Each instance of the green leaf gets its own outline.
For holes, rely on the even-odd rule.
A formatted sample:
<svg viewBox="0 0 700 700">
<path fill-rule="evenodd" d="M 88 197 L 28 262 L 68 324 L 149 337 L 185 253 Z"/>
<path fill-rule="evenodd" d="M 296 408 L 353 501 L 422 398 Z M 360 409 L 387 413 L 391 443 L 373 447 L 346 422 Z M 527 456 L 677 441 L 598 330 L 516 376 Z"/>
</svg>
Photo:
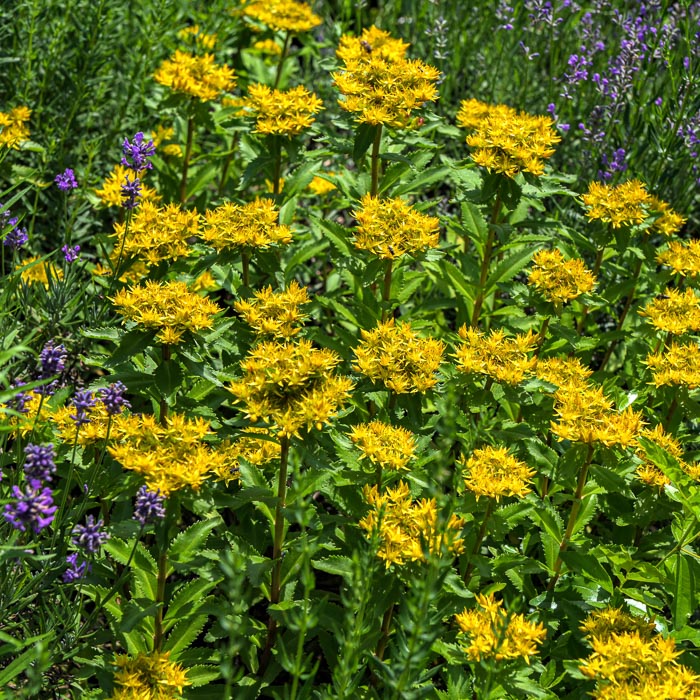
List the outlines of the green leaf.
<svg viewBox="0 0 700 700">
<path fill-rule="evenodd" d="M 697 607 L 697 595 L 693 562 L 679 551 L 675 558 L 674 569 L 674 584 L 673 595 L 670 604 L 673 620 L 674 629 L 678 630 L 685 626 L 689 616 Z"/>
<path fill-rule="evenodd" d="M 218 514 L 216 516 L 203 521 L 199 521 L 186 529 L 179 533 L 171 543 L 168 549 L 168 561 L 182 564 L 192 560 L 198 554 L 198 550 L 203 547 L 211 531 L 216 527 L 224 523 L 222 519 Z"/>
<path fill-rule="evenodd" d="M 208 621 L 208 615 L 198 615 L 185 620 L 174 627 L 172 631 L 168 636 L 163 646 L 163 651 L 170 651 L 172 660 L 177 661 L 179 654 L 187 648 L 199 635 Z"/>
<path fill-rule="evenodd" d="M 353 146 L 353 159 L 357 162 L 359 162 L 373 143 L 376 137 L 377 133 L 381 126 L 363 123 L 358 126 Z"/>
<path fill-rule="evenodd" d="M 188 582 L 177 591 L 171 598 L 168 604 L 167 612 L 164 618 L 164 622 L 166 629 L 176 622 L 178 618 L 183 611 L 190 614 L 195 613 L 200 606 L 206 601 L 206 596 L 222 579 L 211 581 L 200 578 L 198 578 Z M 190 609 L 184 611 L 185 607 L 191 605 Z"/>
<path fill-rule="evenodd" d="M 452 169 L 445 166 L 436 166 L 438 167 L 429 168 L 416 177 L 411 179 L 397 187 L 391 195 L 397 197 L 422 191 L 426 185 L 445 180 Z"/>
<path fill-rule="evenodd" d="M 567 550 L 561 553 L 561 557 L 563 561 L 570 570 L 585 576 L 593 581 L 603 588 L 609 593 L 613 593 L 614 587 L 609 575 L 596 556 L 578 551 Z"/>
<path fill-rule="evenodd" d="M 163 396 L 168 397 L 172 396 L 182 383 L 184 377 L 182 369 L 179 363 L 172 360 L 161 362 L 155 373 L 155 379 L 156 385 Z"/>
<path fill-rule="evenodd" d="M 528 246 L 515 252 L 500 262 L 487 278 L 486 287 L 486 294 L 492 293 L 498 283 L 508 281 L 523 269 L 529 262 L 537 246 Z"/>
</svg>

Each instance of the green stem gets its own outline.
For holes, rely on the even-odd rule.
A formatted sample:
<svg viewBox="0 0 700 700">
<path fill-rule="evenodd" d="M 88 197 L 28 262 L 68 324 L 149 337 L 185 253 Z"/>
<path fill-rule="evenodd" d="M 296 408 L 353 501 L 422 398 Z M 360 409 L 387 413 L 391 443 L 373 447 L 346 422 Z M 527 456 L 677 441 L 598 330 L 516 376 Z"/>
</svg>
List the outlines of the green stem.
<svg viewBox="0 0 700 700">
<path fill-rule="evenodd" d="M 593 276 L 597 278 L 602 264 L 605 247 L 601 248 L 598 248 L 592 272 Z M 588 313 L 588 307 L 584 306 L 582 313 L 576 328 L 577 333 L 581 335 Z"/>
<path fill-rule="evenodd" d="M 372 148 L 371 161 L 371 184 L 370 195 L 373 197 L 377 196 L 378 190 L 380 163 L 380 158 L 379 156 L 383 125 L 379 124 L 376 128 L 376 132 Z"/>
<path fill-rule="evenodd" d="M 546 334 L 550 321 L 550 317 L 548 316 L 542 322 L 538 336 L 536 349 L 534 353 L 534 357 L 539 357 L 543 347 L 546 338 Z"/>
<path fill-rule="evenodd" d="M 187 193 L 187 182 L 189 165 L 193 146 L 194 128 L 194 116 L 190 115 L 188 118 L 187 128 L 186 145 L 182 169 L 182 173 L 180 185 L 180 201 L 183 205 L 186 201 Z"/>
<path fill-rule="evenodd" d="M 287 55 L 291 38 L 291 32 L 288 31 L 286 34 L 283 47 L 277 67 L 275 79 L 273 87 L 275 89 L 277 89 L 281 78 L 284 61 L 286 60 Z"/>
<path fill-rule="evenodd" d="M 479 290 L 476 298 L 474 304 L 471 322 L 471 327 L 477 327 L 478 322 L 485 296 L 485 288 L 490 264 L 493 252 L 495 241 L 495 227 L 498 221 L 501 207 L 501 197 L 499 192 L 496 196 L 494 204 L 485 247 L 480 271 Z"/>
<path fill-rule="evenodd" d="M 387 260 L 387 265 L 384 277 L 382 298 L 384 303 L 384 307 L 382 311 L 382 321 L 386 321 L 390 307 L 393 264 L 393 260 Z"/>
<path fill-rule="evenodd" d="M 162 426 L 167 427 L 168 423 L 168 408 L 167 397 L 161 394 L 160 403 L 160 422 Z M 167 367 L 171 361 L 171 349 L 170 345 L 164 344 L 162 346 L 162 358 L 163 364 Z"/>
<path fill-rule="evenodd" d="M 273 177 L 273 194 L 276 198 L 280 195 L 281 169 L 282 151 L 280 137 L 276 135 L 272 135 L 272 151 L 274 156 Z"/>
<path fill-rule="evenodd" d="M 154 652 L 160 652 L 162 646 L 164 634 L 163 625 L 163 618 L 165 599 L 165 590 L 167 575 L 167 543 L 163 542 L 161 551 L 158 562 L 158 568 L 156 600 L 155 602 L 158 606 L 154 618 L 154 637 L 153 646 Z M 164 521 L 164 527 L 166 527 L 166 521 Z"/>
<path fill-rule="evenodd" d="M 233 137 L 230 149 L 224 162 L 221 176 L 218 189 L 218 194 L 222 195 L 228 176 L 230 166 L 237 150 L 237 146 L 239 138 L 239 132 L 236 132 Z"/>
<path fill-rule="evenodd" d="M 249 281 L 250 259 L 250 254 L 245 249 L 241 251 L 242 271 L 242 283 L 244 288 L 249 288 Z"/>
<path fill-rule="evenodd" d="M 493 512 L 495 504 L 493 500 L 490 499 L 473 548 L 469 558 L 468 564 L 464 576 L 464 585 L 468 587 L 475 564 L 474 558 L 478 553 L 485 536 L 488 522 Z"/>
<path fill-rule="evenodd" d="M 378 642 L 375 654 L 378 659 L 382 660 L 387 646 L 391 630 L 391 626 L 395 605 L 393 602 L 385 613 L 383 619 L 380 638 Z"/>
<path fill-rule="evenodd" d="M 559 552 L 553 569 L 554 573 L 547 587 L 547 592 L 553 591 L 561 573 L 561 569 L 563 562 L 562 555 L 568 547 L 573 531 L 575 524 L 582 506 L 583 494 L 591 461 L 594 453 L 594 447 L 592 443 L 588 445 L 588 451 L 583 465 L 580 471 L 577 485 L 565 533 L 559 548 Z"/>
</svg>

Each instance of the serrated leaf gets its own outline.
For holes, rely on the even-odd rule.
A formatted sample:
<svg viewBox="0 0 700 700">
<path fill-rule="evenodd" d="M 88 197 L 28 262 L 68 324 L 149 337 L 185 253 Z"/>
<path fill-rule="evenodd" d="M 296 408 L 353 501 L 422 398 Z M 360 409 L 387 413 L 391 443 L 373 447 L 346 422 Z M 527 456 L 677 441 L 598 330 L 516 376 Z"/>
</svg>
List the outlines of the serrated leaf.
<svg viewBox="0 0 700 700">
<path fill-rule="evenodd" d="M 192 604 L 193 608 L 189 609 L 187 613 L 194 613 L 206 600 L 207 595 L 222 579 L 211 581 L 200 578 L 188 582 L 177 591 L 171 598 L 168 604 L 167 612 L 163 620 L 167 630 L 173 623 L 186 606 Z"/>
<path fill-rule="evenodd" d="M 346 556 L 334 555 L 318 560 L 312 560 L 312 566 L 321 571 L 342 577 L 349 581 L 352 581 L 353 571 L 353 560 Z"/>
<path fill-rule="evenodd" d="M 172 541 L 168 549 L 168 561 L 182 564 L 192 560 L 198 554 L 198 550 L 203 547 L 211 531 L 216 527 L 223 523 L 222 517 L 216 516 L 203 521 L 198 521 L 178 534 Z"/>
<path fill-rule="evenodd" d="M 220 670 L 216 666 L 202 665 L 195 665 L 187 668 L 187 673 L 188 687 L 198 687 L 206 685 L 215 680 L 219 679 L 221 676 Z M 221 695 L 221 690 L 213 690 L 213 697 L 219 698 Z"/>
<path fill-rule="evenodd" d="M 204 628 L 208 619 L 207 615 L 199 615 L 191 618 L 187 619 L 175 626 L 167 638 L 163 646 L 163 651 L 170 651 L 172 660 L 177 661 L 178 655 L 188 647 L 199 635 Z"/>
<path fill-rule="evenodd" d="M 674 589 L 670 604 L 673 620 L 674 629 L 680 629 L 684 627 L 690 614 L 696 609 L 697 603 L 696 583 L 692 563 L 688 557 L 679 552 L 675 557 L 674 570 Z"/>
<path fill-rule="evenodd" d="M 361 123 L 357 129 L 353 145 L 353 158 L 355 162 L 359 162 L 373 143 L 381 126 L 364 123 Z"/>
</svg>

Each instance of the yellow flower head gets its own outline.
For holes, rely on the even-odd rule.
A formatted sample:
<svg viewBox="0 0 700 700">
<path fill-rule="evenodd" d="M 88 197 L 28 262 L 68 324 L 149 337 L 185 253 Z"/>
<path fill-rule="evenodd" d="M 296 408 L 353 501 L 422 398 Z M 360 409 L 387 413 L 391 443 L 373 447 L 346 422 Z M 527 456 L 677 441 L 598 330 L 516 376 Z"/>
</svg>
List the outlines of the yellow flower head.
<svg viewBox="0 0 700 700">
<path fill-rule="evenodd" d="M 213 50 L 217 42 L 217 38 L 216 34 L 207 34 L 200 31 L 199 25 L 192 25 L 183 29 L 178 32 L 178 38 L 205 50 L 209 51 Z"/>
<path fill-rule="evenodd" d="M 143 202 L 132 217 L 127 230 L 125 223 L 116 223 L 114 235 L 117 239 L 114 248 L 115 253 L 123 249 L 123 254 L 130 258 L 140 258 L 149 268 L 163 261 L 175 260 L 190 255 L 192 250 L 188 240 L 198 234 L 199 226 L 199 217 L 196 211 L 182 209 L 179 204 L 171 204 L 160 208 L 151 202 Z"/>
<path fill-rule="evenodd" d="M 77 444 L 84 446 L 105 440 L 107 436 L 107 428 L 111 419 L 112 426 L 121 416 L 110 417 L 104 405 L 101 401 L 89 411 L 89 422 L 80 426 L 80 430 L 76 432 L 76 422 L 71 418 L 71 414 L 75 414 L 75 408 L 70 404 L 64 406 L 57 409 L 50 414 L 50 420 L 55 424 L 64 443 L 69 444 L 77 439 Z"/>
<path fill-rule="evenodd" d="M 553 146 L 561 140 L 554 128 L 554 121 L 548 116 L 536 116 L 518 111 L 505 105 L 489 105 L 470 99 L 462 102 L 457 117 L 457 122 L 471 132 L 467 137 L 466 142 L 473 150 L 471 156 L 476 164 L 491 171 L 504 174 L 512 178 L 519 172 L 527 172 L 537 175 L 543 175 L 545 160 L 555 153 Z"/>
<path fill-rule="evenodd" d="M 559 387 L 585 386 L 594 372 L 587 367 L 583 366 L 579 358 L 573 357 L 552 357 L 554 358 L 539 359 L 534 371 L 537 378 L 555 385 Z"/>
<path fill-rule="evenodd" d="M 663 296 L 658 297 L 649 303 L 643 310 L 639 312 L 641 316 L 646 316 L 654 327 L 660 330 L 677 335 L 700 330 L 700 301 L 692 289 L 686 289 L 684 293 L 676 289 L 668 288 Z"/>
<path fill-rule="evenodd" d="M 547 301 L 564 303 L 592 290 L 596 283 L 596 278 L 585 266 L 582 260 L 578 259 L 565 260 L 559 249 L 539 250 L 533 257 L 533 267 L 529 274 L 528 283 L 536 288 Z"/>
<path fill-rule="evenodd" d="M 221 66 L 217 65 L 212 54 L 206 54 L 199 56 L 178 50 L 171 58 L 164 61 L 153 76 L 158 83 L 170 88 L 175 92 L 197 98 L 203 102 L 211 101 L 217 99 L 222 92 L 232 90 L 236 83 L 234 71 L 226 65 Z"/>
<path fill-rule="evenodd" d="M 279 56 L 282 52 L 282 47 L 273 39 L 259 41 L 254 43 L 252 48 L 256 51 L 269 56 Z"/>
<path fill-rule="evenodd" d="M 21 277 L 22 281 L 29 285 L 40 283 L 47 289 L 50 285 L 50 280 L 54 282 L 63 279 L 63 271 L 55 266 L 52 262 L 44 261 L 38 256 L 33 256 L 24 260 L 17 265 L 16 269 L 21 271 Z"/>
<path fill-rule="evenodd" d="M 599 442 L 608 447 L 617 445 L 624 446 L 634 445 L 638 434 L 644 425 L 641 414 L 630 407 L 621 412 L 615 410 L 610 400 L 606 398 L 601 387 L 578 385 L 569 385 L 559 389 L 555 394 L 555 411 L 558 417 L 558 422 L 552 421 L 551 430 L 560 440 L 568 439 L 573 442 L 592 444 Z"/>
<path fill-rule="evenodd" d="M 636 455 L 642 460 L 642 464 L 638 465 L 636 469 L 636 476 L 647 485 L 662 489 L 672 481 L 654 464 L 650 461 L 644 448 L 640 445 L 637 450 Z M 640 436 L 648 439 L 661 447 L 678 460 L 682 467 L 685 464 L 682 458 L 683 451 L 679 442 L 670 434 L 665 432 L 662 425 L 659 424 L 652 429 L 645 428 L 640 431 Z"/>
<path fill-rule="evenodd" d="M 496 601 L 493 595 L 478 594 L 476 598 L 477 608 L 470 610 L 466 609 L 454 617 L 462 634 L 462 647 L 469 660 L 478 661 L 489 659 L 500 661 L 524 658 L 527 663 L 539 652 L 537 648 L 546 638 L 546 630 L 542 624 L 528 621 L 523 615 L 510 613 L 504 609 L 502 601 Z"/>
<path fill-rule="evenodd" d="M 40 394 L 33 391 L 28 394 L 28 400 L 24 405 L 24 411 L 17 415 L 13 415 L 9 416 L 9 424 L 12 428 L 12 432 L 16 435 L 25 436 L 35 430 L 39 431 L 46 421 L 51 418 L 51 409 L 46 399 Z M 8 404 L 0 405 L 0 419 L 4 423 L 8 418 L 5 410 Z M 73 439 L 75 436 L 75 428 L 74 426 Z"/>
<path fill-rule="evenodd" d="M 301 33 L 309 31 L 322 23 L 321 18 L 314 14 L 308 4 L 294 0 L 255 0 L 244 3 L 240 11 L 245 16 L 262 23 L 274 31 L 284 31 L 292 33 Z"/>
<path fill-rule="evenodd" d="M 218 448 L 217 453 L 226 459 L 223 463 L 215 465 L 212 469 L 213 474 L 228 485 L 231 481 L 239 479 L 240 462 L 241 458 L 247 462 L 256 466 L 261 466 L 274 460 L 279 459 L 281 450 L 279 441 L 271 435 L 270 431 L 266 428 L 249 427 L 245 431 L 262 436 L 247 435 L 239 438 L 232 443 L 225 442 Z"/>
<path fill-rule="evenodd" d="M 457 370 L 466 373 L 481 373 L 500 382 L 516 385 L 532 373 L 537 363 L 537 359 L 528 355 L 536 349 L 538 335 L 529 330 L 527 334 L 518 334 L 511 338 L 506 338 L 505 333 L 502 329 L 495 330 L 485 336 L 481 331 L 463 326 L 459 331 L 459 336 L 464 342 L 456 348 Z"/>
<path fill-rule="evenodd" d="M 125 319 L 132 320 L 137 324 L 146 328 L 158 329 L 157 339 L 163 344 L 172 345 L 180 343 L 185 332 L 198 332 L 213 327 L 213 317 L 222 310 L 217 304 L 190 291 L 184 282 L 175 281 L 164 283 L 147 280 L 144 285 L 120 290 L 116 293 L 113 302 L 119 312 Z"/>
<path fill-rule="evenodd" d="M 658 216 L 653 225 L 653 229 L 667 236 L 678 233 L 687 221 L 687 219 L 683 217 L 673 210 L 669 204 L 651 194 L 649 205 L 650 212 Z"/>
<path fill-rule="evenodd" d="M 531 492 L 530 483 L 532 478 L 536 472 L 527 465 L 510 454 L 507 448 L 487 446 L 479 449 L 475 449 L 468 459 L 462 459 L 460 463 L 463 469 L 465 487 L 476 495 L 477 499 L 483 496 L 499 501 L 501 497 L 515 496 L 521 498 Z"/>
<path fill-rule="evenodd" d="M 236 401 L 244 404 L 247 417 L 252 421 L 263 420 L 282 436 L 296 436 L 303 429 L 319 428 L 336 414 L 349 397 L 353 384 L 349 378 L 334 375 L 333 371 L 342 359 L 332 350 L 314 348 L 310 341 L 302 339 L 297 343 L 263 342 L 253 348 L 241 363 L 243 377 L 229 385 L 229 391 L 236 397 Z"/>
<path fill-rule="evenodd" d="M 393 318 L 384 322 L 380 322 L 376 329 L 369 331 L 361 330 L 362 341 L 355 350 L 356 359 L 353 365 L 357 370 L 374 381 L 381 381 L 390 390 L 398 394 L 425 392 L 437 383 L 436 373 L 442 360 L 445 347 L 442 341 L 431 338 L 422 338 L 413 331 L 409 323 L 395 324 Z"/>
<path fill-rule="evenodd" d="M 309 184 L 308 188 L 314 195 L 321 196 L 336 189 L 336 186 L 328 180 L 320 176 L 314 176 L 314 177 Z M 336 173 L 328 172 L 327 175 L 333 175 Z"/>
<path fill-rule="evenodd" d="M 436 100 L 438 96 L 436 83 L 441 74 L 437 69 L 418 60 L 409 60 L 405 56 L 408 45 L 373 26 L 364 30 L 360 37 L 342 36 L 336 57 L 344 63 L 339 70 L 332 75 L 336 86 L 344 98 L 338 102 L 342 109 L 356 114 L 356 122 L 378 125 L 382 124 L 396 128 L 406 128 L 409 124 L 412 113 L 427 102 Z"/>
<path fill-rule="evenodd" d="M 130 180 L 133 180 L 133 173 L 121 164 L 117 164 L 104 181 L 101 188 L 94 191 L 104 205 L 108 206 L 119 207 L 123 206 L 122 186 L 125 182 L 128 174 Z M 147 186 L 142 184 L 140 201 L 142 205 L 147 202 L 158 202 L 161 198 L 155 190 Z M 144 171 L 138 173 L 139 178 L 143 177 Z"/>
<path fill-rule="evenodd" d="M 402 427 L 396 427 L 377 420 L 367 424 L 361 424 L 353 427 L 349 436 L 362 453 L 364 457 L 374 465 L 378 465 L 383 469 L 399 471 L 408 469 L 408 464 L 415 456 L 416 445 L 413 433 Z"/>
<path fill-rule="evenodd" d="M 139 653 L 136 657 L 122 656 L 115 657 L 115 664 L 119 670 L 115 673 L 114 680 L 118 687 L 111 700 L 176 700 L 182 697 L 183 688 L 191 684 L 187 679 L 186 671 L 178 664 L 169 660 L 170 652 L 161 653 L 153 652 L 149 654 Z"/>
<path fill-rule="evenodd" d="M 605 223 L 610 223 L 613 228 L 618 228 L 643 223 L 648 215 L 647 209 L 652 201 L 652 197 L 647 191 L 645 185 L 640 180 L 631 180 L 616 186 L 613 186 L 597 182 L 591 182 L 587 193 L 581 197 L 586 208 L 586 216 L 591 220 L 599 220 Z"/>
<path fill-rule="evenodd" d="M 652 371 L 653 379 L 655 386 L 672 385 L 681 385 L 691 389 L 700 388 L 700 348 L 697 343 L 679 344 L 674 342 L 665 350 L 651 354 L 647 357 L 645 362 Z"/>
<path fill-rule="evenodd" d="M 366 499 L 371 508 L 367 515 L 359 522 L 359 526 L 370 536 L 376 536 L 379 541 L 378 556 L 384 560 L 387 568 L 394 564 L 403 565 L 409 562 L 426 560 L 426 553 L 439 556 L 447 551 L 455 555 L 463 552 L 463 541 L 460 534 L 465 522 L 453 514 L 443 525 L 439 522 L 437 506 L 435 499 L 423 499 L 417 502 L 412 501 L 408 484 L 402 481 L 395 487 L 380 493 L 376 486 L 366 486 L 363 491 Z"/>
<path fill-rule="evenodd" d="M 25 106 L 14 107 L 9 113 L 0 112 L 0 148 L 14 149 L 18 150 L 21 143 L 29 140 L 30 134 L 28 123 L 32 111 Z"/>
<path fill-rule="evenodd" d="M 275 338 L 290 338 L 298 333 L 307 316 L 300 310 L 301 306 L 306 304 L 310 301 L 307 295 L 307 287 L 301 287 L 294 279 L 286 290 L 279 292 L 274 292 L 270 286 L 256 293 L 252 299 L 234 302 L 234 307 L 254 330 L 259 335 L 271 336 Z"/>
<path fill-rule="evenodd" d="M 322 109 L 322 101 L 313 93 L 309 91 L 303 86 L 299 86 L 285 90 L 272 89 L 268 86 L 263 84 L 253 84 L 248 89 L 248 96 L 237 101 L 241 116 L 249 116 L 256 119 L 255 132 L 266 135 L 277 134 L 291 137 L 299 134 L 310 126 L 315 120 L 312 116 Z"/>
<path fill-rule="evenodd" d="M 189 487 L 197 491 L 212 471 L 223 468 L 227 461 L 225 454 L 218 454 L 202 441 L 204 437 L 212 434 L 208 423 L 203 418 L 189 419 L 180 414 L 170 414 L 165 427 L 151 415 L 118 415 L 112 426 L 112 443 L 108 448 L 109 454 L 126 469 L 142 475 L 149 490 L 156 491 L 167 497 L 171 493 Z"/>
<path fill-rule="evenodd" d="M 673 272 L 696 281 L 700 273 L 700 238 L 687 241 L 682 241 L 674 240 L 669 242 L 667 249 L 658 253 L 656 257 L 657 262 L 671 268 Z"/>
<path fill-rule="evenodd" d="M 202 238 L 208 243 L 218 250 L 242 248 L 256 248 L 263 249 L 275 244 L 288 244 L 292 238 L 291 230 L 286 226 L 278 224 L 279 212 L 271 199 L 256 198 L 253 202 L 242 205 L 228 202 L 206 213 Z"/>
<path fill-rule="evenodd" d="M 369 251 L 380 258 L 392 260 L 408 253 L 415 254 L 438 245 L 439 230 L 439 219 L 427 216 L 417 211 L 403 200 L 399 198 L 377 198 L 367 194 L 361 200 L 362 208 L 352 213 L 358 222 L 355 244 L 357 248 Z"/>
<path fill-rule="evenodd" d="M 607 641 L 613 634 L 630 633 L 637 633 L 644 639 L 650 639 L 655 631 L 654 623 L 639 616 L 632 615 L 619 608 L 607 608 L 592 611 L 580 628 L 589 640 L 595 638 Z"/>
</svg>

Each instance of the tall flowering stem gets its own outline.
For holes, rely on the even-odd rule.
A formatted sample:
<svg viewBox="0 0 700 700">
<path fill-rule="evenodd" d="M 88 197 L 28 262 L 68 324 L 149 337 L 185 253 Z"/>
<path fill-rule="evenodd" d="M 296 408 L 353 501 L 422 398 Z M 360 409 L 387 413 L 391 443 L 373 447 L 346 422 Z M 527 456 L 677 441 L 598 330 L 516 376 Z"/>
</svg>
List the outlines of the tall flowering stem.
<svg viewBox="0 0 700 700">
<path fill-rule="evenodd" d="M 580 471 L 576 490 L 565 533 L 559 548 L 559 552 L 554 565 L 553 575 L 547 587 L 547 592 L 553 591 L 561 573 L 561 569 L 563 562 L 562 555 L 566 550 L 571 539 L 576 521 L 580 512 L 583 500 L 583 493 L 585 486 L 588 472 L 594 453 L 594 447 L 593 443 L 589 443 L 586 457 Z"/>
<path fill-rule="evenodd" d="M 495 227 L 498 221 L 501 207 L 501 195 L 498 191 L 493 207 L 486 244 L 484 250 L 480 272 L 479 289 L 474 304 L 471 322 L 472 327 L 477 327 L 481 311 L 485 297 L 486 282 L 488 277 L 488 273 L 495 243 Z"/>
<path fill-rule="evenodd" d="M 391 295 L 391 290 L 393 266 L 393 262 L 390 258 L 387 262 L 383 286 L 383 301 L 385 306 L 382 311 L 382 321 L 386 321 L 389 314 Z"/>
<path fill-rule="evenodd" d="M 380 161 L 380 148 L 382 135 L 383 125 L 379 124 L 376 128 L 375 138 L 373 142 L 371 158 L 371 186 L 370 193 L 372 197 L 376 196 L 378 192 Z"/>
<path fill-rule="evenodd" d="M 168 408 L 167 397 L 161 394 L 160 405 L 160 424 L 166 429 L 168 425 Z M 171 360 L 171 346 L 168 344 L 162 344 L 162 360 L 165 366 L 169 367 Z"/>
<path fill-rule="evenodd" d="M 170 523 L 171 504 L 173 499 L 169 499 L 167 509 L 166 516 L 163 520 L 160 531 L 159 542 L 160 554 L 159 552 L 155 603 L 157 607 L 154 617 L 154 626 L 153 651 L 157 653 L 161 651 L 164 638 L 164 632 L 163 623 L 165 600 L 165 591 L 168 572 L 168 534 Z"/>
<path fill-rule="evenodd" d="M 474 546 L 470 554 L 468 564 L 464 575 L 464 579 L 465 586 L 468 586 L 474 569 L 475 563 L 474 558 L 478 553 L 486 533 L 488 522 L 493 512 L 495 505 L 494 499 L 490 499 L 486 510 L 478 533 L 475 542 Z"/>
<path fill-rule="evenodd" d="M 287 57 L 288 52 L 290 44 L 291 36 L 291 31 L 287 31 L 277 67 L 275 79 L 273 88 L 276 89 L 278 88 L 283 70 L 284 63 Z"/>
<path fill-rule="evenodd" d="M 187 188 L 188 170 L 192 152 L 194 136 L 194 116 L 189 114 L 187 125 L 186 146 L 183 161 L 180 188 L 180 202 L 184 204 L 186 202 L 187 194 Z"/>
</svg>

